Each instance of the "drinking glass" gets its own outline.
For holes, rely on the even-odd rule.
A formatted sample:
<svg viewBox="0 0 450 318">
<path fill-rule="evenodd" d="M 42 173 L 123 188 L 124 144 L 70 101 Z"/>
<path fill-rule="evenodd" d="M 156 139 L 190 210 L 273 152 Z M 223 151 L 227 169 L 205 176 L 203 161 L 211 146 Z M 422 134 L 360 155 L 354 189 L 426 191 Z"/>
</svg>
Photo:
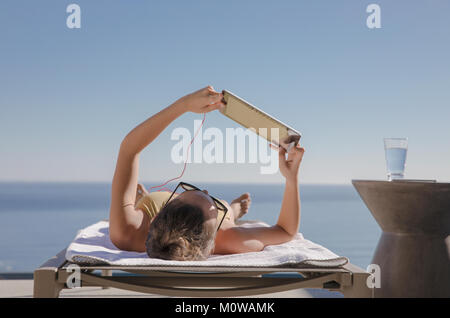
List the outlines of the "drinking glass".
<svg viewBox="0 0 450 318">
<path fill-rule="evenodd" d="M 398 179 L 403 179 L 407 154 L 408 144 L 408 138 L 384 138 L 385 156 L 386 157 L 387 173 L 388 180 L 390 181 Z"/>
</svg>

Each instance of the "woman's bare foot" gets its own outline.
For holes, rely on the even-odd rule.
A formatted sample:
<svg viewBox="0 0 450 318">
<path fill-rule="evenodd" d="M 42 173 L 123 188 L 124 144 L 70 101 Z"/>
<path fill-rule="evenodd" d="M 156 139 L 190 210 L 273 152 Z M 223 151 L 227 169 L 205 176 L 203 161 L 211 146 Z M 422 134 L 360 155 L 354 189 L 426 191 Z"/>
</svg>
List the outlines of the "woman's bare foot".
<svg viewBox="0 0 450 318">
<path fill-rule="evenodd" d="M 245 193 L 240 196 L 232 201 L 230 205 L 234 213 L 235 219 L 236 220 L 240 218 L 247 213 L 250 207 L 251 203 L 251 198 L 249 193 Z"/>
</svg>

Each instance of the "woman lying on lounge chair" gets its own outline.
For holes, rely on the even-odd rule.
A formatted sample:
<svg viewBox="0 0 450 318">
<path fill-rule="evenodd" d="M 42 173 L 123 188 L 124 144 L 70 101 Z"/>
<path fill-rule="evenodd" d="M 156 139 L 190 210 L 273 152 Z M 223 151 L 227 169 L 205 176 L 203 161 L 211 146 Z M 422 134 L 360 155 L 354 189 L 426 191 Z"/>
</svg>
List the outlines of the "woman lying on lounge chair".
<svg viewBox="0 0 450 318">
<path fill-rule="evenodd" d="M 224 107 L 221 94 L 210 86 L 183 97 L 134 128 L 122 141 L 112 184 L 112 194 L 110 212 L 110 238 L 118 249 L 140 252 L 146 251 L 150 257 L 175 260 L 204 260 L 211 254 L 229 254 L 259 251 L 268 245 L 280 244 L 291 240 L 298 231 L 300 220 L 300 203 L 298 183 L 298 170 L 305 150 L 299 146 L 293 147 L 286 158 L 286 151 L 280 147 L 279 152 L 279 168 L 286 180 L 283 200 L 277 224 L 270 227 L 247 228 L 236 225 L 235 221 L 249 210 L 250 200 L 249 194 L 243 194 L 229 204 L 225 201 L 214 198 L 206 191 L 186 183 L 179 183 L 174 192 L 156 192 L 148 193 L 138 181 L 139 159 L 140 152 L 148 145 L 173 121 L 185 112 L 206 113 Z M 185 190 L 180 195 L 177 190 Z"/>
</svg>

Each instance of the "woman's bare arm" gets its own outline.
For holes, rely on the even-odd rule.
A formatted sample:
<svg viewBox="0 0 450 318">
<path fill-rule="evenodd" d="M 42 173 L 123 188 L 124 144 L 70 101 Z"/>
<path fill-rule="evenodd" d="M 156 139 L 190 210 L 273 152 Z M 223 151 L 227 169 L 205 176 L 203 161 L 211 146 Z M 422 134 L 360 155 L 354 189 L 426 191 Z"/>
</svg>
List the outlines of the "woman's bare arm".
<svg viewBox="0 0 450 318">
<path fill-rule="evenodd" d="M 144 244 L 148 229 L 148 224 L 144 224 L 144 216 L 141 210 L 135 210 L 134 205 L 136 198 L 136 191 L 138 183 L 139 159 L 140 152 L 154 140 L 170 123 L 183 114 L 188 111 L 199 113 L 212 111 L 224 106 L 221 102 L 222 98 L 222 94 L 215 92 L 213 88 L 209 86 L 205 88 L 181 98 L 174 103 L 143 122 L 128 133 L 121 143 L 117 162 L 112 184 L 112 188 L 110 212 L 110 236 L 112 241 L 118 248 L 126 250 L 145 250 Z"/>
<path fill-rule="evenodd" d="M 279 163 L 280 171 L 286 179 L 285 189 L 280 212 L 276 225 L 269 227 L 258 227 L 254 228 L 236 227 L 231 227 L 217 233 L 215 253 L 220 254 L 225 254 L 251 252 L 262 250 L 266 245 L 277 245 L 292 240 L 298 231 L 300 222 L 300 201 L 298 179 L 298 171 L 305 149 L 298 146 L 290 150 L 287 160 L 285 150 L 281 148 L 279 151 Z"/>
<path fill-rule="evenodd" d="M 135 128 L 125 137 L 121 143 L 117 162 L 112 184 L 112 188 L 110 212 L 110 236 L 112 241 L 118 248 L 126 250 L 135 250 L 138 242 L 141 243 L 141 250 L 143 247 L 142 242 L 145 242 L 139 237 L 144 235 L 145 226 L 143 213 L 135 210 L 134 205 L 136 198 L 136 191 L 138 183 L 139 161 L 140 152 L 149 144 L 174 120 L 182 114 L 182 106 L 176 102 L 145 121 Z"/>
<path fill-rule="evenodd" d="M 299 168 L 305 149 L 298 146 L 291 149 L 286 160 L 286 152 L 283 147 L 279 149 L 279 164 L 281 172 L 286 179 L 285 189 L 281 208 L 277 224 L 279 226 L 292 237 L 297 234 L 299 228 L 301 212 L 298 175 Z"/>
</svg>

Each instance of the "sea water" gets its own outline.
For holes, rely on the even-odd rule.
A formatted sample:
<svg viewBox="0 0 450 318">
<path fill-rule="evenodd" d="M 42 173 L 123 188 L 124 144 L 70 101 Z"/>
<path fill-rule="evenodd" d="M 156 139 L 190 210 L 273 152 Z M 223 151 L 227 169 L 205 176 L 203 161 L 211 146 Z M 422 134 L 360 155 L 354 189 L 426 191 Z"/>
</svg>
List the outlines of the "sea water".
<svg viewBox="0 0 450 318">
<path fill-rule="evenodd" d="M 389 179 L 403 178 L 404 174 L 407 151 L 407 148 L 386 148 L 385 152 L 386 156 L 387 172 Z"/>
<path fill-rule="evenodd" d="M 108 219 L 111 188 L 110 184 L 102 183 L 0 183 L 0 273 L 31 272 L 60 251 L 68 246 L 80 229 L 102 220 Z M 346 256 L 356 265 L 365 268 L 370 264 L 381 231 L 356 191 L 351 185 L 305 185 L 300 182 L 301 212 L 301 222 L 299 230 L 305 238 L 322 245 L 339 255 Z M 245 192 L 249 192 L 253 200 L 249 213 L 243 218 L 253 220 L 261 220 L 269 224 L 275 224 L 280 211 L 284 185 L 280 184 L 200 184 L 193 182 L 198 186 L 208 190 L 211 195 L 230 201 Z M 147 183 L 143 182 L 146 188 L 160 183 Z"/>
</svg>

